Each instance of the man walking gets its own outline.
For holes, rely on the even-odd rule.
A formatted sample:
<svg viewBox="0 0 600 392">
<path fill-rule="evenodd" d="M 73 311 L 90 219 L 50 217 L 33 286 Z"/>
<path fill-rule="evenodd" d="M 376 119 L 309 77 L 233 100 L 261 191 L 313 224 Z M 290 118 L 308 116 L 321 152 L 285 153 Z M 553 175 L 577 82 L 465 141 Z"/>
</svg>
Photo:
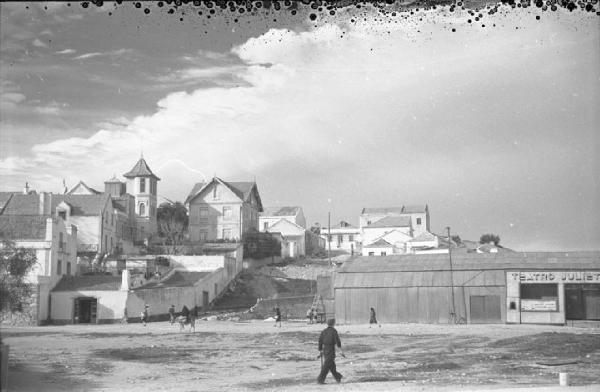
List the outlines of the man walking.
<svg viewBox="0 0 600 392">
<path fill-rule="evenodd" d="M 338 373 L 336 369 L 335 358 L 335 345 L 341 350 L 341 342 L 337 331 L 334 327 L 335 323 L 335 319 L 330 319 L 327 321 L 328 327 L 322 331 L 319 338 L 318 347 L 322 361 L 322 369 L 316 381 L 320 384 L 325 384 L 325 378 L 330 370 L 337 383 L 341 382 L 342 374 Z M 343 351 L 340 355 L 344 356 Z"/>
</svg>

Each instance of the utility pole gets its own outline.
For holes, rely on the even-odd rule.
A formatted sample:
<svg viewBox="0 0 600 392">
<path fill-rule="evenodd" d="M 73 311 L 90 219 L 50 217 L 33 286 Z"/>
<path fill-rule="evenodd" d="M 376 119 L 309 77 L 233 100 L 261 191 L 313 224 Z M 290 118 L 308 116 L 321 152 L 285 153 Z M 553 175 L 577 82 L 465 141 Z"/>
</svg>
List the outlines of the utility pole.
<svg viewBox="0 0 600 392">
<path fill-rule="evenodd" d="M 447 227 L 448 241 L 449 265 L 450 263 L 450 280 L 451 288 L 452 310 L 452 314 L 455 314 L 455 300 L 454 289 L 453 272 L 452 257 L 451 244 L 450 227 Z"/>
<path fill-rule="evenodd" d="M 328 253 L 329 265 L 333 264 L 331 262 L 331 231 L 330 212 L 328 212 Z"/>
</svg>

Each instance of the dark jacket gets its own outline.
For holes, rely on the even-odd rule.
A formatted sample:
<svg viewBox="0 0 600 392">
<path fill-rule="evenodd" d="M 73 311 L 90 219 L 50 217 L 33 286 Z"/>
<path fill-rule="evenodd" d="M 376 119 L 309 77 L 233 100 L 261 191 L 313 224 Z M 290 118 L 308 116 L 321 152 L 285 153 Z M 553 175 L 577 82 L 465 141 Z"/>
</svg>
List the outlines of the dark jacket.
<svg viewBox="0 0 600 392">
<path fill-rule="evenodd" d="M 329 326 L 321 332 L 318 345 L 319 351 L 323 350 L 322 351 L 325 358 L 335 358 L 335 346 L 341 349 L 341 342 L 337 330 L 333 327 Z"/>
</svg>

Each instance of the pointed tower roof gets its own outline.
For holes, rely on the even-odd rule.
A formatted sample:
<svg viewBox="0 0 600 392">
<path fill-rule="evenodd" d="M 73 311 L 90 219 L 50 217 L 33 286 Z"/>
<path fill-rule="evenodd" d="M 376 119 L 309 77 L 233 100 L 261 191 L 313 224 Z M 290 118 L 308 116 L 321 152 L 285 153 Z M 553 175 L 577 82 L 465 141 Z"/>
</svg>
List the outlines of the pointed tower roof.
<svg viewBox="0 0 600 392">
<path fill-rule="evenodd" d="M 122 175 L 127 178 L 142 177 L 153 177 L 157 180 L 161 179 L 155 175 L 150 169 L 143 157 L 138 160 L 138 161 L 131 170 Z"/>
</svg>

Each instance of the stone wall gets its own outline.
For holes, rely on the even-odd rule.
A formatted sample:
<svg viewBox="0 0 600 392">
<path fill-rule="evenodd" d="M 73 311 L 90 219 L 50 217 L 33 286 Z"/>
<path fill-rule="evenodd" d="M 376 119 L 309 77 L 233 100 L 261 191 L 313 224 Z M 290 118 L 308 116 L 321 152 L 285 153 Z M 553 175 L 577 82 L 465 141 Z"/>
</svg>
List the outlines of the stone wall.
<svg viewBox="0 0 600 392">
<path fill-rule="evenodd" d="M 313 294 L 308 296 L 286 297 L 282 298 L 266 299 L 259 300 L 257 304 L 253 308 L 252 313 L 255 318 L 263 319 L 269 317 L 274 317 L 275 313 L 275 308 L 279 307 L 283 319 L 305 319 L 307 311 L 311 306 L 314 298 Z"/>
<path fill-rule="evenodd" d="M 0 324 L 13 326 L 38 325 L 38 285 L 36 284 L 30 285 L 31 291 L 30 296 L 24 299 L 22 309 L 21 311 L 6 311 L 0 312 Z"/>
</svg>

